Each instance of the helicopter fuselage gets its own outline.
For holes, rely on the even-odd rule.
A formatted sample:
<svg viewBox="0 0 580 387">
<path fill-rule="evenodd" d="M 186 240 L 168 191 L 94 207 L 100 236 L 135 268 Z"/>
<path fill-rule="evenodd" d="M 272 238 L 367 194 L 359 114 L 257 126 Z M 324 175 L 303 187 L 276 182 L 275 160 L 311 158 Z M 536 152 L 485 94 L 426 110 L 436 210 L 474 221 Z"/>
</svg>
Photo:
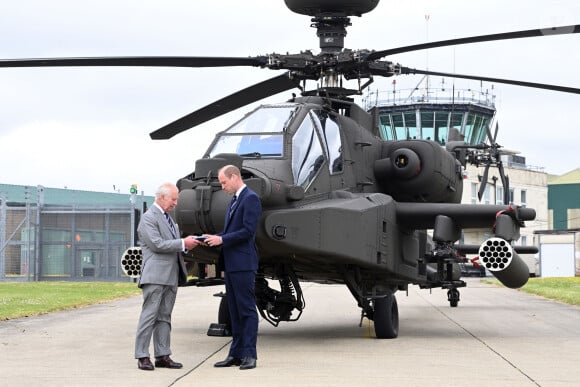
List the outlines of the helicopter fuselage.
<svg viewBox="0 0 580 387">
<path fill-rule="evenodd" d="M 276 325 L 282 320 L 292 321 L 292 309 L 303 311 L 299 281 L 346 284 L 367 317 L 373 318 L 376 304 L 394 307 L 392 295 L 413 283 L 425 288 L 442 287 L 450 289 L 450 300 L 455 306 L 459 298 L 457 288 L 466 285 L 460 278 L 459 256 L 453 245 L 460 237 L 462 228 L 492 228 L 499 213 L 509 211 L 509 206 L 467 206 L 460 204 L 462 192 L 462 167 L 455 155 L 434 141 L 413 139 L 386 141 L 376 136 L 376 118 L 349 101 L 312 96 L 296 98 L 287 103 L 261 106 L 218 135 L 203 158 L 197 161 L 194 172 L 179 181 L 180 195 L 175 214 L 183 234 L 213 234 L 222 231 L 230 196 L 223 191 L 217 178 L 220 168 L 231 163 L 240 169 L 244 182 L 261 197 L 263 210 L 256 236 L 256 244 L 260 260 L 256 294 L 258 308 L 266 319 Z M 218 264 L 219 249 L 199 246 L 186 257 L 190 261 L 207 264 Z M 528 272 L 517 269 L 502 278 L 516 288 L 527 280 Z M 510 242 L 517 237 L 517 223 L 505 214 L 503 237 Z M 267 285 L 266 277 L 280 281 L 282 290 L 278 292 Z M 517 221 L 533 218 L 533 210 L 526 209 L 518 214 Z"/>
<path fill-rule="evenodd" d="M 242 171 L 245 183 L 261 196 L 263 212 L 256 240 L 263 269 L 273 276 L 279 263 L 291 264 L 299 278 L 311 281 L 344 283 L 344 267 L 358 266 L 362 277 L 369 276 L 373 282 L 381 281 L 402 286 L 409 282 L 420 283 L 426 281 L 425 271 L 418 268 L 428 248 L 426 231 L 412 222 L 406 224 L 397 216 L 398 201 L 418 203 L 435 202 L 459 203 L 462 191 L 461 167 L 451 154 L 435 142 L 421 140 L 383 141 L 372 133 L 373 117 L 353 104 L 340 101 L 339 107 L 344 115 L 330 108 L 329 101 L 319 97 L 304 97 L 285 104 L 262 106 L 216 136 L 205 157 L 197 161 L 195 172 L 180 181 L 180 201 L 175 213 L 184 233 L 207 234 L 222 231 L 229 197 L 221 188 L 217 178 L 218 169 L 227 164 L 237 164 Z M 218 255 L 215 249 L 203 247 L 192 253 L 192 260 L 215 264 Z M 348 115 L 356 115 L 356 121 Z"/>
</svg>

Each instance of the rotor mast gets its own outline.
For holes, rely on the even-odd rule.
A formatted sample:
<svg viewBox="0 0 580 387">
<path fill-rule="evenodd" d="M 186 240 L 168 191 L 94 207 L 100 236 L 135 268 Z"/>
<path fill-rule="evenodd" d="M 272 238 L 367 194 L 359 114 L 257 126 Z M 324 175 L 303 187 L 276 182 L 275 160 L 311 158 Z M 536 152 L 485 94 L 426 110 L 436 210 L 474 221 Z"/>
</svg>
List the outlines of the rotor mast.
<svg viewBox="0 0 580 387">
<path fill-rule="evenodd" d="M 312 20 L 312 27 L 317 28 L 317 36 L 319 37 L 321 53 L 324 54 L 336 54 L 341 52 L 344 47 L 344 38 L 347 34 L 346 27 L 351 25 L 349 17 L 343 15 L 329 14 L 324 15 L 317 15 Z"/>
<path fill-rule="evenodd" d="M 320 57 L 328 57 L 328 63 L 336 63 L 336 58 L 344 51 L 344 39 L 347 34 L 346 28 L 352 24 L 349 16 L 359 16 L 372 10 L 377 6 L 379 0 L 285 0 L 287 7 L 295 13 L 312 16 L 312 22 L 311 27 L 316 28 L 319 39 L 320 52 Z M 326 66 L 322 65 L 320 75 L 322 79 L 323 87 L 330 88 L 341 88 L 341 73 L 337 72 L 335 66 Z"/>
<path fill-rule="evenodd" d="M 344 48 L 344 39 L 347 34 L 346 27 L 351 26 L 350 18 L 344 15 L 332 14 L 316 15 L 312 20 L 311 27 L 317 28 L 317 36 L 319 37 L 321 56 L 335 56 L 342 52 Z M 341 76 L 331 68 L 327 68 L 322 75 L 323 87 L 328 87 L 337 88 L 341 86 Z"/>
</svg>

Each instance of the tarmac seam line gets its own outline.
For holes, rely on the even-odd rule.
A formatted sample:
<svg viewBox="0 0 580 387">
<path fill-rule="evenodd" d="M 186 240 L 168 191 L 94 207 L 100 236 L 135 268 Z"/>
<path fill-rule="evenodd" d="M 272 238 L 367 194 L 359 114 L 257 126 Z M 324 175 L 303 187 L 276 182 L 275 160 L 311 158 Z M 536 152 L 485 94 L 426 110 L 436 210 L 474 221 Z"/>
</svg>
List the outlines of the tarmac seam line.
<svg viewBox="0 0 580 387">
<path fill-rule="evenodd" d="M 458 322 L 453 319 L 447 314 L 439 307 L 435 305 L 425 298 L 419 292 L 419 296 L 436 310 L 447 319 L 472 337 L 483 345 L 497 356 L 503 360 L 508 364 L 514 369 L 524 376 L 533 383 L 538 386 L 541 387 L 541 385 L 531 377 L 509 360 L 482 339 L 477 336 L 473 333 L 464 327 Z"/>
<path fill-rule="evenodd" d="M 186 373 L 182 375 L 173 381 L 169 386 L 173 386 L 173 385 L 193 372 L 206 362 L 212 357 L 222 350 L 227 346 L 231 344 L 232 340 L 230 340 L 220 347 L 215 351 L 209 355 Z"/>
</svg>

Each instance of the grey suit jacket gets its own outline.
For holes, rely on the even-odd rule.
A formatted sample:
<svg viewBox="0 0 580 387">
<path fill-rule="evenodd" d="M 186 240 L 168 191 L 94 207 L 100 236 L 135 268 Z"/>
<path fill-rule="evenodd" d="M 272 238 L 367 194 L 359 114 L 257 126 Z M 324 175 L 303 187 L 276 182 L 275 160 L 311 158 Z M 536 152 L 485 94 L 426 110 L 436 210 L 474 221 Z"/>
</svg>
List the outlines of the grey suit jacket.
<svg viewBox="0 0 580 387">
<path fill-rule="evenodd" d="M 183 258 L 181 255 L 182 247 L 178 226 L 175 222 L 176 233 L 176 237 L 173 236 L 169 225 L 163 213 L 157 206 L 153 205 L 146 212 L 141 219 L 138 228 L 138 233 L 142 250 L 142 254 L 143 258 L 141 275 L 139 281 L 139 287 L 145 284 L 152 284 L 176 286 L 185 284 L 187 280 L 187 272 Z"/>
</svg>

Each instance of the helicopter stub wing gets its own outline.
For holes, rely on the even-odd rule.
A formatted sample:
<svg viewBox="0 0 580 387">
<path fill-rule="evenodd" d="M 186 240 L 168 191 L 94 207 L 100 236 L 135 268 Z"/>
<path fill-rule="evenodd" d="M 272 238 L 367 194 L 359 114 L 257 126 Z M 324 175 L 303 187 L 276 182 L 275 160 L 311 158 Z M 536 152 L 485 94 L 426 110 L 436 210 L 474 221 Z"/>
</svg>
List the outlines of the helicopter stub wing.
<svg viewBox="0 0 580 387">
<path fill-rule="evenodd" d="M 423 203 L 397 203 L 397 219 L 399 225 L 405 225 L 412 229 L 433 229 L 433 241 L 437 243 L 431 257 L 435 260 L 450 253 L 450 244 L 456 242 L 460 237 L 460 229 L 471 228 L 489 228 L 495 236 L 481 243 L 478 251 L 481 262 L 501 283 L 510 288 L 518 288 L 524 286 L 529 277 L 529 271 L 527 266 L 511 245 L 512 241 L 520 238 L 519 230 L 525 220 L 533 220 L 535 216 L 535 210 L 528 208 L 524 208 L 508 206 Z M 467 251 L 454 245 L 455 251 L 459 253 Z"/>
<path fill-rule="evenodd" d="M 515 218 L 519 221 L 527 221 L 535 219 L 536 213 L 534 209 L 517 207 L 506 205 L 478 205 L 439 203 L 404 203 L 398 202 L 396 208 L 398 223 L 407 227 L 417 229 L 433 229 L 438 215 L 446 216 L 452 219 L 457 227 L 462 228 L 479 228 L 492 227 L 499 213 L 510 212 L 514 214 Z"/>
<path fill-rule="evenodd" d="M 456 244 L 452 247 L 459 253 L 463 255 L 470 254 L 478 254 L 481 245 L 467 244 Z M 516 253 L 523 254 L 537 254 L 539 250 L 536 246 L 525 246 L 517 245 L 512 247 Z"/>
</svg>

